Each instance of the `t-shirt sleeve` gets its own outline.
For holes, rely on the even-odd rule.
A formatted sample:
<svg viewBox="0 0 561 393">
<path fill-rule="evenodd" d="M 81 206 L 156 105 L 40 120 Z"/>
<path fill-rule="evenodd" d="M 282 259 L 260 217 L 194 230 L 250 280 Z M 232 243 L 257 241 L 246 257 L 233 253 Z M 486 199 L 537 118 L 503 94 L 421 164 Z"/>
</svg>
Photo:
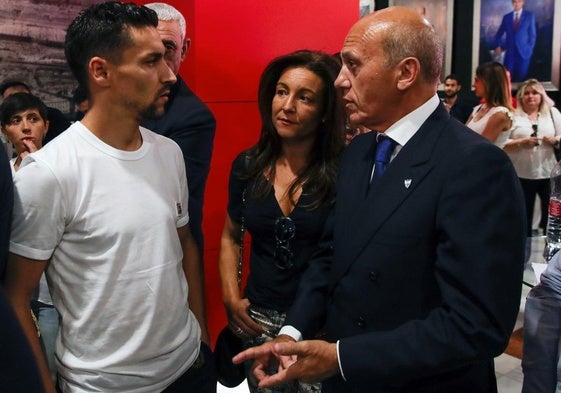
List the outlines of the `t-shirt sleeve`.
<svg viewBox="0 0 561 393">
<path fill-rule="evenodd" d="M 236 157 L 232 164 L 229 179 L 229 194 L 227 212 L 232 220 L 239 223 L 241 219 L 243 203 L 242 201 L 244 189 L 246 188 L 247 180 L 242 179 L 243 174 L 246 170 L 246 156 L 244 152 Z"/>
<path fill-rule="evenodd" d="M 32 259 L 46 260 L 50 258 L 64 231 L 66 217 L 62 191 L 56 178 L 49 168 L 36 161 L 33 161 L 22 167 L 16 174 L 14 180 L 14 207 L 10 247 L 10 252 Z"/>
<path fill-rule="evenodd" d="M 190 219 L 188 212 L 189 193 L 187 176 L 186 175 L 186 171 L 185 162 L 182 155 L 181 151 L 178 146 L 176 157 L 176 164 L 178 167 L 179 178 L 178 182 L 179 186 L 179 192 L 181 204 L 181 209 L 178 208 L 177 214 L 176 227 L 179 228 L 184 226 L 189 223 Z"/>
</svg>

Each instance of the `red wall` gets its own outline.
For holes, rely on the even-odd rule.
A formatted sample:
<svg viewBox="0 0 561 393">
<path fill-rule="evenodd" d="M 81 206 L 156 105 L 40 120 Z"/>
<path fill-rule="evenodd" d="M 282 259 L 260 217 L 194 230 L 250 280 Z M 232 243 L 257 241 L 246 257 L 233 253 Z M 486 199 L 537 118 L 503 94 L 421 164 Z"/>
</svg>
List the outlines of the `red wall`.
<svg viewBox="0 0 561 393">
<path fill-rule="evenodd" d="M 203 228 L 205 237 L 205 260 L 208 314 L 211 336 L 215 339 L 218 331 L 226 322 L 225 314 L 222 306 L 217 266 L 220 237 L 224 221 L 227 198 L 228 175 L 231 162 L 240 151 L 254 144 L 258 137 L 260 125 L 256 102 L 258 80 L 263 69 L 272 58 L 299 49 L 316 49 L 332 53 L 339 52 L 348 29 L 358 18 L 359 1 L 323 0 L 287 0 L 280 2 L 269 0 L 246 0 L 234 1 L 214 0 L 166 1 L 183 13 L 187 20 L 189 36 L 192 40 L 190 53 L 180 69 L 180 73 L 191 87 L 212 110 L 218 120 L 211 169 L 206 188 Z M 140 0 L 140 5 L 151 1 Z"/>
</svg>

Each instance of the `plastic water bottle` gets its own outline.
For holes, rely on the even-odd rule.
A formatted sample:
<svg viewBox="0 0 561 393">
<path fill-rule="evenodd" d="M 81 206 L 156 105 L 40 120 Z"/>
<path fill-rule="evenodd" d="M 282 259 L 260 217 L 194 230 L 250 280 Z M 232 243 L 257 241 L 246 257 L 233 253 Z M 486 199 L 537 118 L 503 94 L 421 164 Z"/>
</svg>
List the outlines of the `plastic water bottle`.
<svg viewBox="0 0 561 393">
<path fill-rule="evenodd" d="M 561 169 L 560 160 L 554 167 L 551 172 L 550 178 L 551 190 L 548 213 L 548 219 L 546 237 L 546 245 L 543 256 L 547 262 L 555 255 L 555 253 L 561 249 Z"/>
</svg>

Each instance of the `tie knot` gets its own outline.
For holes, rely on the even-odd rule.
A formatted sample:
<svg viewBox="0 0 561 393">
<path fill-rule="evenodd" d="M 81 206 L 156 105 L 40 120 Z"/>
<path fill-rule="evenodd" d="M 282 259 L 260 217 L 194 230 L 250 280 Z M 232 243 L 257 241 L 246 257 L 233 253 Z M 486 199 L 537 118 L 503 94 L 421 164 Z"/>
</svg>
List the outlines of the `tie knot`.
<svg viewBox="0 0 561 393">
<path fill-rule="evenodd" d="M 383 174 L 385 172 L 390 161 L 391 156 L 394 149 L 397 144 L 394 140 L 388 137 L 383 134 L 378 134 L 376 138 L 378 143 L 376 147 L 375 160 L 374 171 L 371 180 L 371 185 L 375 183 Z"/>
<path fill-rule="evenodd" d="M 392 139 L 380 133 L 377 137 L 378 143 L 376 150 L 375 159 L 376 163 L 382 162 L 386 164 L 390 162 L 391 155 L 397 143 Z"/>
<path fill-rule="evenodd" d="M 520 15 L 519 13 L 515 13 L 515 16 L 513 24 L 515 30 L 517 30 L 520 22 Z"/>
</svg>

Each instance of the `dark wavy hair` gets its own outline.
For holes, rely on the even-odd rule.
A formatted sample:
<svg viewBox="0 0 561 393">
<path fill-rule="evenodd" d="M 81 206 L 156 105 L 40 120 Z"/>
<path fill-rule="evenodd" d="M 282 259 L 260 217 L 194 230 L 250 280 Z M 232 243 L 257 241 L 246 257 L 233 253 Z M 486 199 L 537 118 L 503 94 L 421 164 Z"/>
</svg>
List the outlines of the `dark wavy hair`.
<svg viewBox="0 0 561 393">
<path fill-rule="evenodd" d="M 5 99 L 0 106 L 0 124 L 3 128 L 9 123 L 12 117 L 18 113 L 29 110 L 34 109 L 38 111 L 44 122 L 48 121 L 48 112 L 47 108 L 41 99 L 29 93 L 20 92 L 12 94 Z"/>
<path fill-rule="evenodd" d="M 497 62 L 487 62 L 478 66 L 475 75 L 482 80 L 485 86 L 485 100 L 488 105 L 495 106 L 502 106 L 507 108 L 513 110 L 511 97 L 511 93 L 509 89 L 509 82 L 506 68 L 501 64 Z"/>
<path fill-rule="evenodd" d="M 261 76 L 258 93 L 258 104 L 262 125 L 259 141 L 246 152 L 250 159 L 250 164 L 247 178 L 256 178 L 253 193 L 258 198 L 262 198 L 270 192 L 272 185 L 270 179 L 274 179 L 275 173 L 275 163 L 281 153 L 281 140 L 274 126 L 272 118 L 272 101 L 276 91 L 276 85 L 283 72 L 289 68 L 305 68 L 320 77 L 323 83 L 323 106 L 321 115 L 324 120 L 319 127 L 314 145 L 311 152 L 313 156 L 309 164 L 289 187 L 288 194 L 293 202 L 295 191 L 305 183 L 307 187 L 307 192 L 312 198 L 313 202 L 305 208 L 313 209 L 331 202 L 331 197 L 336 179 L 339 158 L 344 146 L 344 118 L 338 92 L 334 86 L 334 82 L 339 72 L 340 66 L 331 56 L 323 52 L 307 50 L 300 50 L 274 59 L 267 66 Z M 262 174 L 266 169 L 271 173 L 268 180 Z"/>
<path fill-rule="evenodd" d="M 97 56 L 105 58 L 115 63 L 120 61 L 122 53 L 132 42 L 129 28 L 158 27 L 158 18 L 156 13 L 146 7 L 137 5 L 133 3 L 125 3 L 114 1 L 109 1 L 103 3 L 95 4 L 81 11 L 68 27 L 64 47 L 65 55 L 70 68 L 79 84 L 88 89 L 88 64 L 91 58 Z"/>
</svg>

